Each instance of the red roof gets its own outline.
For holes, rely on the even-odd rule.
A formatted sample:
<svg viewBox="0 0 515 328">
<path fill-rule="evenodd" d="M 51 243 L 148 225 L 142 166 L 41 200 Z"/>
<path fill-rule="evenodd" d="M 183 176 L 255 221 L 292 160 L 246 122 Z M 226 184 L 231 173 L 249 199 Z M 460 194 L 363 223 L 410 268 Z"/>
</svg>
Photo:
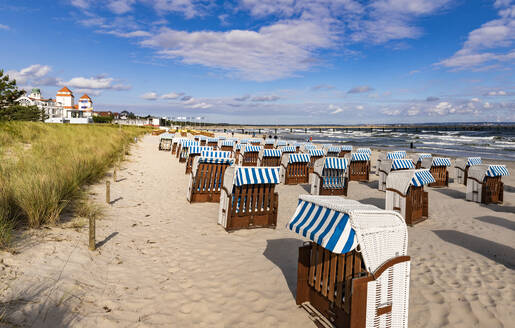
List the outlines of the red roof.
<svg viewBox="0 0 515 328">
<path fill-rule="evenodd" d="M 71 90 L 69 90 L 65 85 L 62 89 L 58 90 L 58 94 L 60 92 L 64 92 L 62 93 L 67 92 L 72 93 Z"/>
<path fill-rule="evenodd" d="M 86 94 L 84 94 L 84 95 L 79 98 L 82 99 L 87 99 L 91 101 L 91 98 Z"/>
</svg>

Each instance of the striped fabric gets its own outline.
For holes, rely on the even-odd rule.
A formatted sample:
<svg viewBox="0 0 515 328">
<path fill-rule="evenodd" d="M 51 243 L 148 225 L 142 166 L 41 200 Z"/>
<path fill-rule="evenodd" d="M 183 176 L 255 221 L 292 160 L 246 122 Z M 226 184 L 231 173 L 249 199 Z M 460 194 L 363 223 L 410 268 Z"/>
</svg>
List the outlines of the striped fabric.
<svg viewBox="0 0 515 328">
<path fill-rule="evenodd" d="M 509 176 L 510 174 L 506 166 L 504 165 L 489 165 L 487 172 L 486 170 L 486 175 L 490 177 L 503 176 Z"/>
<path fill-rule="evenodd" d="M 302 162 L 300 163 L 307 162 L 305 163 L 310 162 L 310 155 L 306 154 L 289 154 L 289 158 L 288 163 L 297 163 Z"/>
<path fill-rule="evenodd" d="M 355 153 L 352 153 L 351 157 L 351 161 L 369 161 L 370 159 L 370 154 L 365 152 L 359 152 Z"/>
<path fill-rule="evenodd" d="M 224 136 L 219 136 L 218 139 L 221 140 L 226 140 L 226 137 Z"/>
<path fill-rule="evenodd" d="M 281 150 L 283 153 L 287 153 L 296 152 L 296 147 L 294 146 L 285 146 L 281 148 Z"/>
<path fill-rule="evenodd" d="M 353 146 L 349 145 L 342 145 L 341 148 L 342 151 L 351 151 L 353 150 Z"/>
<path fill-rule="evenodd" d="M 332 147 L 328 147 L 327 150 L 328 153 L 340 153 L 341 147 L 335 146 L 330 146 Z"/>
<path fill-rule="evenodd" d="M 415 168 L 415 166 L 412 160 L 410 159 L 394 159 L 392 162 L 392 169 L 395 170 L 404 169 L 408 169 Z"/>
<path fill-rule="evenodd" d="M 322 176 L 323 182 L 323 188 L 328 189 L 340 189 L 345 187 L 345 178 L 341 176 L 324 176 L 323 178 Z"/>
<path fill-rule="evenodd" d="M 261 140 L 259 139 L 251 139 L 247 142 L 250 143 L 256 143 L 261 144 Z"/>
<path fill-rule="evenodd" d="M 278 147 L 281 146 L 286 146 L 287 144 L 285 140 L 277 140 L 276 146 Z"/>
<path fill-rule="evenodd" d="M 309 151 L 309 155 L 312 156 L 317 157 L 321 157 L 325 156 L 325 151 L 322 149 L 310 149 Z"/>
<path fill-rule="evenodd" d="M 212 147 L 210 146 L 190 146 L 188 149 L 188 154 L 200 154 L 204 151 L 212 151 Z"/>
<path fill-rule="evenodd" d="M 269 144 L 274 145 L 275 143 L 275 139 L 266 139 L 265 142 L 266 145 L 271 145 Z"/>
<path fill-rule="evenodd" d="M 228 146 L 233 147 L 235 142 L 232 140 L 224 140 L 223 142 L 222 140 L 221 146 Z"/>
<path fill-rule="evenodd" d="M 278 149 L 264 149 L 263 152 L 263 157 L 281 157 L 282 151 Z"/>
<path fill-rule="evenodd" d="M 348 214 L 330 209 L 304 200 L 300 200 L 295 213 L 286 227 L 290 230 L 299 234 L 318 244 L 331 252 L 338 254 L 344 254 L 354 249 L 358 244 L 355 231 L 351 226 Z"/>
<path fill-rule="evenodd" d="M 331 157 L 327 157 L 329 158 L 325 158 L 324 164 L 324 168 L 333 169 L 346 170 L 348 164 L 347 159 L 343 158 Z"/>
<path fill-rule="evenodd" d="M 210 150 L 212 151 L 202 151 L 201 154 L 202 157 L 206 157 L 221 158 L 230 158 L 231 156 L 231 152 L 229 151 L 214 151 Z"/>
<path fill-rule="evenodd" d="M 393 152 L 388 152 L 386 158 L 389 159 L 404 159 L 406 156 L 406 151 L 395 151 Z"/>
<path fill-rule="evenodd" d="M 227 164 L 231 165 L 234 163 L 234 159 L 232 158 L 220 158 L 212 157 L 206 156 L 208 157 L 201 156 L 199 159 L 199 163 L 221 164 Z"/>
<path fill-rule="evenodd" d="M 248 139 L 242 139 L 238 142 L 241 144 L 247 144 L 248 143 Z"/>
<path fill-rule="evenodd" d="M 469 157 L 467 161 L 467 166 L 471 166 L 483 164 L 482 163 L 481 157 Z"/>
<path fill-rule="evenodd" d="M 312 150 L 316 149 L 316 146 L 312 144 L 308 143 L 307 143 L 303 145 L 305 150 Z"/>
<path fill-rule="evenodd" d="M 183 139 L 185 140 L 182 140 L 180 144 L 181 144 L 182 147 L 197 146 L 199 145 L 199 142 L 197 141 L 192 140 L 188 139 Z"/>
<path fill-rule="evenodd" d="M 421 162 L 423 158 L 431 158 L 432 156 L 431 154 L 427 153 L 419 153 L 418 156 L 418 161 L 420 161 Z"/>
<path fill-rule="evenodd" d="M 256 146 L 248 145 L 243 148 L 242 148 L 241 152 L 242 154 L 250 152 L 258 152 L 263 148 L 260 146 Z"/>
<path fill-rule="evenodd" d="M 236 167 L 236 177 L 235 186 L 249 185 L 256 184 L 280 184 L 279 167 Z"/>
<path fill-rule="evenodd" d="M 199 138 L 201 141 L 207 140 L 207 137 L 203 135 L 200 135 Z"/>
<path fill-rule="evenodd" d="M 451 162 L 449 158 L 434 157 L 432 161 L 432 166 L 447 166 L 447 167 L 451 166 Z"/>
<path fill-rule="evenodd" d="M 218 142 L 219 139 L 217 138 L 208 138 L 207 141 L 208 143 L 212 142 L 210 143 L 217 142 Z"/>
<path fill-rule="evenodd" d="M 164 133 L 160 135 L 160 139 L 163 140 L 163 139 L 170 140 L 174 138 L 174 134 L 168 133 Z"/>
<path fill-rule="evenodd" d="M 429 184 L 435 182 L 435 180 L 431 173 L 430 173 L 428 169 L 422 169 L 424 170 L 419 170 L 415 171 L 414 175 L 410 183 L 414 186 L 418 187 Z"/>
<path fill-rule="evenodd" d="M 359 148 L 355 151 L 358 153 L 366 153 L 370 155 L 371 153 L 371 149 L 369 148 Z"/>
</svg>

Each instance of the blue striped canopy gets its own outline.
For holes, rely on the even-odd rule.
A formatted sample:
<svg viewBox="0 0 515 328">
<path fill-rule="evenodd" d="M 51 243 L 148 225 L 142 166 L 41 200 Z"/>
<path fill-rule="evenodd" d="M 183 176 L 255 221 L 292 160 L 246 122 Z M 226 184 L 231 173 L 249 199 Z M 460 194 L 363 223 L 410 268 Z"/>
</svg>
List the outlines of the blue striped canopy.
<svg viewBox="0 0 515 328">
<path fill-rule="evenodd" d="M 224 140 L 223 142 L 222 140 L 221 146 L 228 146 L 233 147 L 234 145 L 234 141 L 232 140 Z"/>
<path fill-rule="evenodd" d="M 471 166 L 483 164 L 482 163 L 481 157 L 469 157 L 467 161 L 467 166 Z"/>
<path fill-rule="evenodd" d="M 341 147 L 335 146 L 331 146 L 327 148 L 327 152 L 330 153 L 340 153 Z"/>
<path fill-rule="evenodd" d="M 342 145 L 341 148 L 342 151 L 351 151 L 353 150 L 353 146 L 349 145 Z"/>
<path fill-rule="evenodd" d="M 509 176 L 510 174 L 506 166 L 504 165 L 489 165 L 488 169 L 487 170 L 486 175 L 490 177 L 503 176 Z"/>
<path fill-rule="evenodd" d="M 286 146 L 286 141 L 284 140 L 277 140 L 276 146 Z"/>
<path fill-rule="evenodd" d="M 394 159 L 392 162 L 392 167 L 390 167 L 394 170 L 404 169 L 408 169 L 415 168 L 415 166 L 412 160 L 410 159 Z"/>
<path fill-rule="evenodd" d="M 245 147 L 245 145 L 239 144 L 236 145 L 236 150 L 240 150 L 241 152 L 241 149 Z"/>
<path fill-rule="evenodd" d="M 199 145 L 199 142 L 197 141 L 192 140 L 188 139 L 183 139 L 185 140 L 181 140 L 181 145 L 182 147 L 197 146 Z"/>
<path fill-rule="evenodd" d="M 288 153 L 292 152 L 296 152 L 296 147 L 294 146 L 285 146 L 281 148 L 281 149 L 283 153 L 289 152 Z"/>
<path fill-rule="evenodd" d="M 211 157 L 207 156 L 207 157 L 202 156 L 200 157 L 199 158 L 199 163 L 221 164 L 227 164 L 231 165 L 234 163 L 234 159 L 233 158 L 229 158 Z"/>
<path fill-rule="evenodd" d="M 282 151 L 278 149 L 264 149 L 263 152 L 263 157 L 281 157 Z"/>
<path fill-rule="evenodd" d="M 248 140 L 248 143 L 259 143 L 260 145 L 261 141 L 260 139 L 252 139 Z"/>
<path fill-rule="evenodd" d="M 241 151 L 242 154 L 249 152 L 258 152 L 263 148 L 260 146 L 246 145 Z"/>
<path fill-rule="evenodd" d="M 310 149 L 309 151 L 309 155 L 312 156 L 317 157 L 321 157 L 325 156 L 325 151 L 322 149 Z"/>
<path fill-rule="evenodd" d="M 404 159 L 406 156 L 406 151 L 395 151 L 393 152 L 388 152 L 386 158 L 389 159 Z"/>
<path fill-rule="evenodd" d="M 272 145 L 275 144 L 275 139 L 266 139 L 265 142 L 265 144 L 269 145 L 272 144 Z"/>
<path fill-rule="evenodd" d="M 359 152 L 355 153 L 352 153 L 351 157 L 351 161 L 369 161 L 370 159 L 370 154 L 365 152 Z"/>
<path fill-rule="evenodd" d="M 199 139 L 203 141 L 203 140 L 207 140 L 207 137 L 203 135 L 201 135 L 200 134 Z"/>
<path fill-rule="evenodd" d="M 418 156 L 418 161 L 420 161 L 421 162 L 423 158 L 431 158 L 432 156 L 432 154 L 426 153 L 420 153 L 418 154 L 419 158 Z"/>
<path fill-rule="evenodd" d="M 300 154 L 294 153 L 296 154 L 289 154 L 289 158 L 288 163 L 296 163 L 301 162 L 305 163 L 310 162 L 310 155 L 306 154 Z"/>
<path fill-rule="evenodd" d="M 211 151 L 207 150 L 209 151 L 202 151 L 201 154 L 202 157 L 206 157 L 223 158 L 230 158 L 231 156 L 231 152 L 229 151 Z"/>
<path fill-rule="evenodd" d="M 208 138 L 207 140 L 208 144 L 210 141 L 211 143 L 214 142 L 218 142 L 219 139 L 217 138 Z"/>
<path fill-rule="evenodd" d="M 248 143 L 248 139 L 242 139 L 238 142 L 241 144 L 247 144 Z"/>
<path fill-rule="evenodd" d="M 160 135 L 160 139 L 172 139 L 174 138 L 174 134 L 168 133 L 164 133 Z"/>
<path fill-rule="evenodd" d="M 333 169 L 346 170 L 348 162 L 347 163 L 347 159 L 343 158 L 333 157 L 327 157 L 329 158 L 325 158 L 324 164 L 324 168 L 331 169 Z"/>
<path fill-rule="evenodd" d="M 371 153 L 371 149 L 369 148 L 359 148 L 355 151 L 358 153 L 366 153 L 370 155 Z"/>
<path fill-rule="evenodd" d="M 224 136 L 219 136 L 218 139 L 221 140 L 226 140 L 226 137 Z"/>
<path fill-rule="evenodd" d="M 316 148 L 316 146 L 312 144 L 308 143 L 307 143 L 303 145 L 304 147 L 304 149 L 309 150 L 317 149 Z"/>
<path fill-rule="evenodd" d="M 352 227 L 347 213 L 338 211 L 304 200 L 299 200 L 297 208 L 292 218 L 286 226 L 290 230 L 305 237 L 332 252 L 338 254 L 343 254 L 349 252 L 357 247 L 358 242 L 356 237 L 356 233 Z"/>
<path fill-rule="evenodd" d="M 432 166 L 451 166 L 451 162 L 449 158 L 434 157 L 432 161 Z"/>
<path fill-rule="evenodd" d="M 431 173 L 430 173 L 428 169 L 424 169 L 420 170 L 416 170 L 413 177 L 410 182 L 412 186 L 418 187 L 429 184 L 435 182 L 435 180 Z"/>
<path fill-rule="evenodd" d="M 191 154 L 200 154 L 204 151 L 212 151 L 212 147 L 210 146 L 191 146 L 188 148 L 188 152 L 191 156 Z"/>
<path fill-rule="evenodd" d="M 256 184 L 280 184 L 279 167 L 236 167 L 236 177 L 235 186 L 249 185 Z"/>
</svg>

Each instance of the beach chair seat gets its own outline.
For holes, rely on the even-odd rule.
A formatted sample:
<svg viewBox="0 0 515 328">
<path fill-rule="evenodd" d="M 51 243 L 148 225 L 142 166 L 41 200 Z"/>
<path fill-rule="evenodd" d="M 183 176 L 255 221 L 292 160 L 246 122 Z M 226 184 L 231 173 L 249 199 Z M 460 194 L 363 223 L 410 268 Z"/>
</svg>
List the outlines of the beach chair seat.
<svg viewBox="0 0 515 328">
<path fill-rule="evenodd" d="M 209 146 L 191 146 L 188 148 L 188 152 L 186 162 L 185 174 L 188 174 L 192 172 L 193 163 L 195 158 L 196 157 L 200 155 L 203 151 L 213 151 L 213 148 Z"/>
<path fill-rule="evenodd" d="M 468 169 L 466 198 L 467 200 L 486 204 L 492 203 L 497 204 L 503 203 L 504 185 L 502 181 L 502 176 L 506 176 L 511 175 L 505 165 L 490 165 L 480 164 L 478 165 L 470 166 L 469 171 Z"/>
<path fill-rule="evenodd" d="M 230 157 L 232 153 L 221 151 L 203 151 L 201 155 L 196 157 L 194 161 L 187 195 L 187 199 L 190 203 L 199 202 L 219 202 L 224 179 L 224 175 L 227 168 L 234 164 L 234 159 Z"/>
<path fill-rule="evenodd" d="M 291 185 L 307 183 L 309 182 L 309 168 L 310 158 L 309 154 L 304 154 L 294 153 L 292 154 L 288 154 L 282 157 L 281 164 L 281 182 L 287 185 Z"/>
<path fill-rule="evenodd" d="M 433 176 L 436 182 L 429 184 L 429 187 L 448 187 L 449 181 L 449 173 L 447 167 L 451 166 L 451 162 L 449 158 L 435 157 L 429 158 L 423 158 L 422 160 L 421 167 L 424 168 L 429 169 L 432 176 Z"/>
<path fill-rule="evenodd" d="M 224 175 L 223 186 L 220 197 L 219 216 L 218 223 L 228 231 L 239 229 L 262 227 L 275 228 L 277 223 L 277 213 L 279 197 L 277 192 L 275 192 L 275 185 L 279 183 L 279 168 L 275 167 L 246 167 L 232 166 L 227 168 Z"/>
<path fill-rule="evenodd" d="M 309 172 L 312 173 L 314 172 L 314 165 L 315 161 L 324 157 L 326 153 L 326 151 L 322 149 L 310 149 L 307 153 L 310 155 Z"/>
<path fill-rule="evenodd" d="M 264 145 L 263 148 L 266 149 L 273 149 L 275 148 L 275 144 L 276 140 L 272 139 L 267 139 L 264 141 Z"/>
<path fill-rule="evenodd" d="M 241 166 L 257 166 L 258 162 L 259 153 L 262 148 L 261 146 L 250 145 L 246 145 L 246 146 L 241 148 L 239 153 L 238 156 L 238 162 L 237 164 Z"/>
<path fill-rule="evenodd" d="M 412 160 L 404 158 L 405 159 L 384 159 L 381 161 L 381 165 L 378 170 L 379 172 L 378 190 L 382 191 L 386 191 L 386 185 L 387 177 L 391 171 L 405 170 L 410 169 L 416 168 Z"/>
<path fill-rule="evenodd" d="M 309 305 L 314 308 L 336 327 L 408 327 L 408 318 L 410 271 L 410 258 L 407 254 L 407 228 L 403 218 L 396 212 L 382 210 L 372 205 L 364 205 L 356 201 L 336 196 L 324 196 L 300 195 L 297 208 L 286 228 L 310 241 L 299 248 L 297 275 L 296 304 L 307 309 Z"/>
<path fill-rule="evenodd" d="M 424 191 L 424 186 L 434 182 L 435 180 L 428 169 L 407 169 L 409 170 L 393 171 L 388 175 L 386 183 L 386 210 L 392 210 L 400 212 L 406 223 L 411 226 L 428 218 L 428 193 Z"/>
<path fill-rule="evenodd" d="M 467 158 L 459 158 L 455 160 L 455 168 L 456 182 L 462 184 L 467 185 L 468 173 L 470 166 L 478 165 L 482 164 L 482 162 L 481 157 L 469 157 Z"/>
<path fill-rule="evenodd" d="M 348 164 L 347 159 L 335 157 L 328 157 L 320 159 L 315 162 L 314 171 L 310 176 L 311 194 L 314 195 L 340 195 L 347 196 L 348 188 L 348 180 L 346 176 L 347 166 Z"/>
<path fill-rule="evenodd" d="M 189 152 L 189 147 L 195 146 L 199 146 L 198 142 L 193 140 L 185 139 L 186 140 L 182 140 L 178 147 L 176 157 L 179 158 L 179 162 L 184 163 L 186 162 Z"/>
<path fill-rule="evenodd" d="M 349 181 L 369 181 L 370 163 L 370 154 L 366 152 L 359 152 L 353 153 L 347 155 L 350 161 L 348 168 L 349 176 Z"/>
<path fill-rule="evenodd" d="M 208 138 L 207 141 L 207 146 L 213 147 L 212 148 L 213 150 L 217 150 L 218 148 L 219 139 L 217 138 Z"/>
<path fill-rule="evenodd" d="M 248 144 L 255 146 L 260 146 L 261 144 L 261 140 L 257 139 L 250 139 L 248 142 Z"/>
<path fill-rule="evenodd" d="M 222 151 L 229 151 L 233 152 L 234 151 L 234 147 L 236 143 L 236 141 L 232 140 L 220 140 L 219 143 L 219 149 Z"/>
<path fill-rule="evenodd" d="M 271 167 L 279 167 L 281 162 L 281 157 L 282 153 L 280 149 L 268 149 L 264 148 L 266 149 L 261 149 L 258 156 L 258 166 Z"/>
<path fill-rule="evenodd" d="M 164 133 L 160 135 L 160 142 L 158 148 L 159 150 L 170 151 L 172 146 L 172 143 L 174 138 L 174 134 L 168 133 Z"/>
</svg>

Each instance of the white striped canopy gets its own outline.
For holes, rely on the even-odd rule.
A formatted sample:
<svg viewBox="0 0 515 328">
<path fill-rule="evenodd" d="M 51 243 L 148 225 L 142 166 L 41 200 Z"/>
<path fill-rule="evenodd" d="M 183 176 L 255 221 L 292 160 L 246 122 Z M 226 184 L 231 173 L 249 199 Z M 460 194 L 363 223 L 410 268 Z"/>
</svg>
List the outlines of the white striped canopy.
<svg viewBox="0 0 515 328">
<path fill-rule="evenodd" d="M 263 149 L 263 157 L 281 157 L 282 151 L 279 149 Z"/>
<path fill-rule="evenodd" d="M 324 161 L 324 168 L 331 169 L 346 170 L 348 164 L 347 159 L 343 158 L 333 157 L 326 157 Z"/>
<path fill-rule="evenodd" d="M 418 161 L 420 161 L 421 162 L 423 158 L 431 158 L 432 156 L 432 154 L 426 153 L 418 153 Z"/>
<path fill-rule="evenodd" d="M 214 149 L 210 146 L 190 146 L 188 149 L 188 154 L 192 155 L 193 154 L 200 154 L 204 151 L 211 151 Z"/>
<path fill-rule="evenodd" d="M 282 152 L 285 153 L 289 153 L 294 152 L 292 153 L 296 152 L 296 147 L 294 146 L 285 146 L 281 148 Z"/>
<path fill-rule="evenodd" d="M 164 133 L 160 135 L 160 139 L 164 139 L 169 140 L 174 138 L 174 134 L 168 133 Z"/>
<path fill-rule="evenodd" d="M 239 150 L 242 151 L 240 150 L 246 146 L 243 144 L 237 144 L 236 146 L 236 150 Z"/>
<path fill-rule="evenodd" d="M 482 163 L 481 157 L 468 157 L 467 162 L 467 166 L 471 166 L 483 164 Z"/>
<path fill-rule="evenodd" d="M 214 142 L 218 142 L 219 139 L 217 138 L 208 138 L 207 140 L 208 144 L 209 142 L 213 143 Z"/>
<path fill-rule="evenodd" d="M 260 146 L 247 145 L 240 151 L 241 153 L 242 154 L 250 152 L 258 152 L 263 148 Z"/>
<path fill-rule="evenodd" d="M 249 185 L 256 184 L 280 184 L 279 167 L 236 167 L 236 175 L 235 186 Z"/>
<path fill-rule="evenodd" d="M 299 154 L 295 153 L 293 154 L 289 154 L 288 164 L 289 163 L 297 163 L 299 162 L 306 163 L 310 162 L 310 155 L 306 154 Z"/>
<path fill-rule="evenodd" d="M 201 135 L 200 134 L 199 139 L 203 141 L 203 140 L 207 140 L 207 137 L 203 135 Z"/>
<path fill-rule="evenodd" d="M 330 153 L 340 153 L 341 149 L 341 147 L 335 146 L 331 146 L 327 148 L 327 152 Z"/>
<path fill-rule="evenodd" d="M 180 143 L 182 147 L 197 146 L 199 145 L 199 142 L 197 141 L 192 140 L 188 139 L 184 139 L 183 141 L 182 139 Z"/>
<path fill-rule="evenodd" d="M 259 143 L 260 145 L 261 141 L 260 139 L 252 139 L 248 140 L 248 143 Z"/>
<path fill-rule="evenodd" d="M 341 148 L 342 151 L 351 151 L 353 150 L 353 146 L 349 145 L 342 145 Z"/>
<path fill-rule="evenodd" d="M 226 137 L 224 136 L 219 136 L 218 139 L 221 140 L 226 140 Z"/>
<path fill-rule="evenodd" d="M 435 157 L 432 160 L 432 166 L 447 166 L 447 167 L 451 166 L 451 162 L 449 158 Z"/>
<path fill-rule="evenodd" d="M 432 183 L 436 182 L 434 178 L 428 169 L 422 169 L 420 170 L 415 170 L 414 175 L 411 180 L 411 185 L 418 187 Z"/>
<path fill-rule="evenodd" d="M 403 159 L 407 156 L 406 151 L 395 151 L 393 152 L 388 152 L 386 158 L 389 159 Z"/>
<path fill-rule="evenodd" d="M 234 163 L 234 159 L 232 158 L 228 158 L 212 157 L 206 156 L 208 157 L 201 156 L 199 159 L 199 163 L 221 164 L 227 164 L 231 165 Z"/>
<path fill-rule="evenodd" d="M 404 169 L 408 169 L 415 168 L 415 166 L 412 160 L 410 159 L 393 159 L 391 168 L 394 170 Z"/>
<path fill-rule="evenodd" d="M 489 166 L 486 172 L 486 175 L 490 177 L 503 176 L 509 176 L 510 174 L 506 166 L 504 165 L 489 165 Z"/>
<path fill-rule="evenodd" d="M 202 151 L 201 154 L 202 157 L 206 157 L 221 158 L 230 158 L 231 156 L 231 152 L 229 151 Z"/>
<path fill-rule="evenodd" d="M 303 145 L 305 150 L 311 150 L 316 149 L 316 146 L 310 143 L 307 143 Z"/>
<path fill-rule="evenodd" d="M 309 155 L 312 156 L 317 157 L 321 157 L 325 156 L 325 150 L 321 149 L 310 149 L 309 151 Z"/>
<path fill-rule="evenodd" d="M 371 153 L 371 149 L 369 148 L 359 148 L 355 151 L 358 153 L 366 153 L 370 155 Z"/>
<path fill-rule="evenodd" d="M 275 144 L 275 139 L 266 139 L 265 142 L 266 145 Z"/>
<path fill-rule="evenodd" d="M 248 139 L 242 139 L 238 142 L 241 144 L 247 144 L 248 143 Z"/>
<path fill-rule="evenodd" d="M 286 146 L 286 141 L 284 140 L 277 140 L 276 146 Z"/>
<path fill-rule="evenodd" d="M 355 153 L 352 153 L 351 157 L 351 161 L 369 161 L 370 159 L 370 154 L 365 152 L 359 152 Z"/>
<path fill-rule="evenodd" d="M 221 146 L 228 146 L 233 147 L 234 145 L 234 141 L 232 140 L 224 140 L 223 142 L 222 140 Z"/>
</svg>

